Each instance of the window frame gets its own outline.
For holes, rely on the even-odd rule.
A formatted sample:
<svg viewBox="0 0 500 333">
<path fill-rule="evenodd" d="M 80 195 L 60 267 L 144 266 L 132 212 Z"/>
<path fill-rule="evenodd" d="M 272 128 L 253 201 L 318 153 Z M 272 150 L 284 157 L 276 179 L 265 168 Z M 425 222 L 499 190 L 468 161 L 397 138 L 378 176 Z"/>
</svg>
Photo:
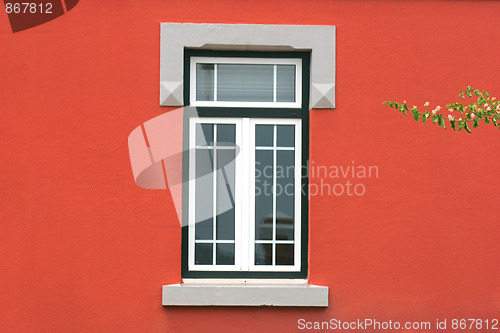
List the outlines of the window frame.
<svg viewBox="0 0 500 333">
<path fill-rule="evenodd" d="M 198 118 L 190 117 L 189 152 L 190 161 L 195 161 L 189 164 L 189 222 L 188 233 L 189 237 L 188 252 L 188 266 L 190 271 L 231 271 L 254 272 L 264 271 L 269 272 L 295 272 L 300 271 L 301 257 L 301 158 L 302 151 L 301 124 L 301 118 L 242 118 L 204 117 Z M 293 240 L 256 240 L 255 231 L 255 201 L 251 195 L 256 190 L 255 163 L 255 154 L 256 150 L 268 150 L 273 152 L 275 162 L 278 151 L 294 151 L 294 212 L 293 216 L 294 226 Z M 216 240 L 216 219 L 213 219 L 212 239 L 195 239 L 195 216 L 196 204 L 192 205 L 196 197 L 196 183 L 194 179 L 196 172 L 196 149 L 214 149 L 214 161 L 217 160 L 215 149 L 233 150 L 237 153 L 234 162 L 234 170 L 235 180 L 234 191 L 235 211 L 234 240 Z M 226 146 L 215 148 L 208 146 L 199 147 L 196 143 L 196 129 L 197 124 L 234 124 L 236 133 L 234 148 Z M 197 243 L 217 244 L 222 243 L 234 243 L 234 265 L 205 265 L 195 264 L 195 247 Z M 294 125 L 294 140 L 293 147 L 276 147 L 277 127 L 274 128 L 274 138 L 273 146 L 261 147 L 255 145 L 255 131 L 257 125 Z M 255 246 L 258 243 L 273 245 L 273 262 L 276 258 L 276 244 L 294 244 L 294 265 L 255 265 Z M 276 203 L 277 197 L 273 196 L 273 230 L 277 230 Z M 277 170 L 276 163 L 273 168 L 273 183 L 275 187 Z M 218 172 L 212 173 L 214 180 L 214 184 L 217 184 Z M 216 251 L 213 245 L 212 249 L 215 262 Z M 217 191 L 214 187 L 213 191 L 215 198 Z M 214 202 L 212 206 L 215 215 Z"/>
<path fill-rule="evenodd" d="M 189 172 L 190 159 L 189 148 L 189 126 L 191 117 L 226 117 L 249 118 L 301 118 L 301 172 L 308 165 L 309 153 L 309 115 L 310 51 L 283 52 L 237 51 L 223 51 L 192 49 L 184 49 L 184 100 L 183 151 L 183 204 L 182 217 L 183 221 L 189 221 Z M 190 101 L 190 78 L 191 64 L 190 57 L 224 57 L 247 58 L 300 58 L 302 63 L 301 74 L 301 108 L 278 107 L 268 108 L 244 106 L 232 107 L 210 106 L 191 106 Z M 308 274 L 308 178 L 301 175 L 300 180 L 301 185 L 300 208 L 300 254 L 300 271 L 195 271 L 189 269 L 189 230 L 188 223 L 183 222 L 182 235 L 181 268 L 181 278 L 212 278 L 249 279 L 306 279 Z"/>
<path fill-rule="evenodd" d="M 192 56 L 190 59 L 190 83 L 189 98 L 191 106 L 212 107 L 247 107 L 270 108 L 301 108 L 302 97 L 301 93 L 302 77 L 302 58 L 272 58 L 238 57 L 210 57 Z M 215 100 L 217 96 L 217 66 L 215 66 L 214 85 L 214 101 L 198 101 L 196 98 L 197 94 L 196 87 L 196 64 L 215 64 L 213 65 L 223 64 L 274 65 L 273 78 L 273 102 L 255 102 L 233 101 L 219 101 Z M 277 65 L 291 65 L 295 66 L 295 102 L 280 102 L 276 101 L 277 97 Z"/>
</svg>

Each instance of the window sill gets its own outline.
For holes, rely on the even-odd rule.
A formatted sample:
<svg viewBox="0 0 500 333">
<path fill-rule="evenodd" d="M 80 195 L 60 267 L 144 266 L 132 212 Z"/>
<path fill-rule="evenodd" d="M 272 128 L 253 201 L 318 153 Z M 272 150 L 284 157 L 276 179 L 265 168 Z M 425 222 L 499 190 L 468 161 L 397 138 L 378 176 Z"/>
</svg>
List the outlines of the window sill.
<svg viewBox="0 0 500 333">
<path fill-rule="evenodd" d="M 242 280 L 227 282 L 223 280 L 200 280 L 194 281 L 190 280 L 180 284 L 166 285 L 163 286 L 162 304 L 165 306 L 275 306 L 298 307 L 328 307 L 328 287 L 309 285 L 306 280 L 292 281 L 294 280 L 282 280 L 274 281 L 268 280 L 260 281 Z"/>
</svg>

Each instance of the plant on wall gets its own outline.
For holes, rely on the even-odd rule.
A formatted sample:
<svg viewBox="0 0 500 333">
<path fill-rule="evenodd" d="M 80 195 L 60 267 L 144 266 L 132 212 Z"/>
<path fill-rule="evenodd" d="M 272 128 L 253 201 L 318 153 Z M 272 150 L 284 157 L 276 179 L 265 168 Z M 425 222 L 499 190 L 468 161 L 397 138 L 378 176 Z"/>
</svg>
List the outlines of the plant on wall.
<svg viewBox="0 0 500 333">
<path fill-rule="evenodd" d="M 410 110 L 406 102 L 400 103 L 393 101 L 386 101 L 382 103 L 407 115 L 407 111 L 411 111 L 416 122 L 421 120 L 425 124 L 427 120 L 431 118 L 433 124 L 437 124 L 444 129 L 446 128 L 445 119 L 447 119 L 451 127 L 455 132 L 464 129 L 471 134 L 470 124 L 474 128 L 478 127 L 481 120 L 486 124 L 492 124 L 500 129 L 500 101 L 493 97 L 487 92 L 474 89 L 468 86 L 465 91 L 460 91 L 459 96 L 463 98 L 470 98 L 477 95 L 477 101 L 470 101 L 468 105 L 460 102 L 451 103 L 446 105 L 447 114 L 443 114 L 443 109 L 439 105 L 430 111 L 427 109 L 429 102 L 424 103 L 424 111 L 419 111 L 418 107 L 414 105 Z"/>
</svg>

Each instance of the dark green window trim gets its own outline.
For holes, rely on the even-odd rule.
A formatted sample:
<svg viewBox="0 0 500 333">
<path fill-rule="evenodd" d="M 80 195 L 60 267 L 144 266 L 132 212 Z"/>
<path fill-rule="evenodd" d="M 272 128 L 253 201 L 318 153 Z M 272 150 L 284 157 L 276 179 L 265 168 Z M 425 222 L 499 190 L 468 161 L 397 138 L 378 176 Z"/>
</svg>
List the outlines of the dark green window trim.
<svg viewBox="0 0 500 333">
<path fill-rule="evenodd" d="M 183 160 L 182 217 L 183 221 L 188 221 L 189 191 L 188 181 L 189 177 L 189 149 L 189 119 L 194 115 L 201 117 L 232 117 L 265 118 L 302 118 L 302 171 L 308 166 L 309 154 L 309 98 L 310 76 L 310 52 L 268 52 L 248 51 L 244 52 L 236 51 L 222 51 L 191 49 L 185 49 L 184 54 L 184 106 L 183 133 Z M 219 57 L 274 58 L 302 58 L 302 108 L 268 108 L 202 107 L 193 108 L 189 106 L 190 100 L 190 59 L 193 56 Z M 227 271 L 188 271 L 188 223 L 182 223 L 181 278 L 271 278 L 284 279 L 288 278 L 305 279 L 308 275 L 308 221 L 309 206 L 308 195 L 308 178 L 303 176 L 302 180 L 301 217 L 301 270 L 297 272 L 249 272 Z"/>
</svg>

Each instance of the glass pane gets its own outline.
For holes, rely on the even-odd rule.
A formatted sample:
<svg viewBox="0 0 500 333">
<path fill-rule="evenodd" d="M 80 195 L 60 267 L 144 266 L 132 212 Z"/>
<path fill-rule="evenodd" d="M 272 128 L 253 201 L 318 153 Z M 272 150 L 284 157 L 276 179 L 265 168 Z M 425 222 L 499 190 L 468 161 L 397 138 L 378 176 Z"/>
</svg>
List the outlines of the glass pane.
<svg viewBox="0 0 500 333">
<path fill-rule="evenodd" d="M 273 187 L 273 150 L 256 150 L 255 153 L 255 238 L 258 240 L 271 240 L 273 235 L 273 195 L 272 191 Z"/>
<path fill-rule="evenodd" d="M 196 145 L 198 146 L 202 146 L 213 145 L 214 137 L 213 133 L 214 131 L 214 125 L 212 124 L 196 124 Z"/>
<path fill-rule="evenodd" d="M 216 264 L 219 265 L 234 265 L 234 259 L 235 253 L 234 244 L 228 244 L 222 243 L 224 244 L 217 244 L 216 247 Z"/>
<path fill-rule="evenodd" d="M 295 102 L 295 65 L 277 65 L 277 85 L 276 102 Z"/>
<path fill-rule="evenodd" d="M 272 244 L 255 244 L 255 265 L 272 265 Z"/>
<path fill-rule="evenodd" d="M 217 101 L 263 102 L 273 102 L 273 93 L 274 65 L 237 64 L 217 64 Z"/>
<path fill-rule="evenodd" d="M 294 263 L 294 245 L 292 244 L 276 244 L 276 265 L 293 265 Z"/>
<path fill-rule="evenodd" d="M 206 265 L 212 265 L 213 263 L 213 244 L 209 243 L 199 243 L 195 244 L 195 264 Z"/>
<path fill-rule="evenodd" d="M 277 146 L 280 147 L 294 147 L 295 133 L 294 134 L 295 129 L 295 125 L 278 125 L 277 128 Z"/>
<path fill-rule="evenodd" d="M 294 159 L 295 161 L 294 151 L 288 150 L 276 151 L 276 224 L 276 240 L 293 240 L 294 230 Z"/>
<path fill-rule="evenodd" d="M 209 149 L 196 149 L 195 156 L 196 160 L 195 167 L 195 219 L 195 235 L 196 239 L 213 239 L 213 187 L 213 150 Z"/>
<path fill-rule="evenodd" d="M 235 153 L 235 149 L 226 149 L 222 150 L 217 150 L 217 165 L 218 169 L 217 176 L 217 214 L 216 229 L 217 239 L 230 240 L 234 240 L 235 222 L 235 208 L 234 200 L 235 178 L 235 164 L 234 166 Z"/>
<path fill-rule="evenodd" d="M 233 124 L 220 124 L 218 125 L 217 126 L 217 145 L 230 146 L 234 146 L 235 144 L 235 134 L 236 126 Z"/>
<path fill-rule="evenodd" d="M 214 64 L 196 64 L 196 101 L 214 101 Z"/>
<path fill-rule="evenodd" d="M 256 125 L 256 130 L 255 134 L 256 142 L 256 146 L 273 146 L 273 137 L 274 125 Z"/>
</svg>

